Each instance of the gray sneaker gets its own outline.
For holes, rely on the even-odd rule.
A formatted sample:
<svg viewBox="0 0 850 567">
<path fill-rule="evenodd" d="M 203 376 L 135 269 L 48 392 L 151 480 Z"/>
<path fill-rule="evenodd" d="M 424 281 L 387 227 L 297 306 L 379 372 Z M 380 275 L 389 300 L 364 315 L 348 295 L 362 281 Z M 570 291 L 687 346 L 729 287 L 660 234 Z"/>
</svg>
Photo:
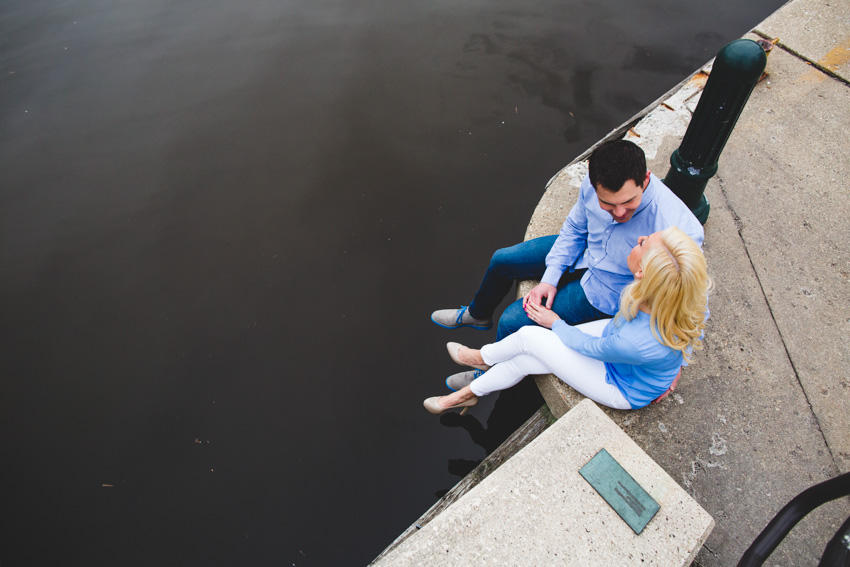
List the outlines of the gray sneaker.
<svg viewBox="0 0 850 567">
<path fill-rule="evenodd" d="M 446 380 L 446 384 L 449 389 L 453 391 L 457 391 L 462 389 L 472 383 L 472 381 L 485 373 L 481 370 L 471 370 L 449 376 Z"/>
<path fill-rule="evenodd" d="M 468 312 L 468 306 L 463 306 L 459 309 L 444 309 L 433 312 L 431 318 L 434 323 L 441 327 L 448 329 L 454 329 L 464 327 L 469 327 L 480 330 L 488 330 L 492 327 L 492 323 L 491 319 L 481 320 L 473 318 Z"/>
</svg>

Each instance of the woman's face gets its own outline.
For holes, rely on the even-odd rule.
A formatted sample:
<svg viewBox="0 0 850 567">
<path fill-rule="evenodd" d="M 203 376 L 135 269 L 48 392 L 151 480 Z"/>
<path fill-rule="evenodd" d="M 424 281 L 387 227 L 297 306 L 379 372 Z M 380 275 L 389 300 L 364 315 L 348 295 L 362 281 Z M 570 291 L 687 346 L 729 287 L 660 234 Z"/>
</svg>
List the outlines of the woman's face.
<svg viewBox="0 0 850 567">
<path fill-rule="evenodd" d="M 632 250 L 627 258 L 627 263 L 628 267 L 632 273 L 638 279 L 642 277 L 641 263 L 644 255 L 649 249 L 661 243 L 661 232 L 659 231 L 647 236 L 642 236 L 638 238 L 638 244 Z"/>
</svg>

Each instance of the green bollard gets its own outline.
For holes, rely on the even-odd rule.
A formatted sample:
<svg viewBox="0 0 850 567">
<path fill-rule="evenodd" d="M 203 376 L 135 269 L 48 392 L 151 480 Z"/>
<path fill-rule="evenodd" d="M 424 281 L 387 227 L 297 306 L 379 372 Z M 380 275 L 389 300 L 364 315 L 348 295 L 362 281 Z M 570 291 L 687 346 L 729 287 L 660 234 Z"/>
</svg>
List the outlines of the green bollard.
<svg viewBox="0 0 850 567">
<path fill-rule="evenodd" d="M 663 181 L 691 210 L 703 225 L 707 220 L 710 207 L 704 193 L 708 181 L 717 171 L 719 157 L 755 85 L 766 67 L 766 55 L 764 50 L 757 42 L 747 39 L 739 39 L 728 44 L 718 53 L 702 95 L 680 146 L 671 156 L 671 167 Z"/>
</svg>

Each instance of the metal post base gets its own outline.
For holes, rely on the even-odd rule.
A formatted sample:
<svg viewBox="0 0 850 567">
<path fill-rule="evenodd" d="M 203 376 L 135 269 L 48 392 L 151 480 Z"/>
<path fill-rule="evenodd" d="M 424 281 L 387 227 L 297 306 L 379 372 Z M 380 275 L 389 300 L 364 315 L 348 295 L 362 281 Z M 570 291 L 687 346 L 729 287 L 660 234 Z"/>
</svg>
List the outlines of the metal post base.
<svg viewBox="0 0 850 567">
<path fill-rule="evenodd" d="M 697 207 L 692 211 L 701 224 L 705 225 L 710 211 L 710 204 L 706 196 L 702 194 L 701 200 Z"/>
</svg>

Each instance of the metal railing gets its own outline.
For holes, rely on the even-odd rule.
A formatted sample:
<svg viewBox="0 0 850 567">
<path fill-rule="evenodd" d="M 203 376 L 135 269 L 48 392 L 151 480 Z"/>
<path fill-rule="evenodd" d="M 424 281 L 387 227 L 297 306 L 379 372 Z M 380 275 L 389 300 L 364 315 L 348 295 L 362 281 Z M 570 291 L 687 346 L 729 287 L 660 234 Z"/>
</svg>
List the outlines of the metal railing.
<svg viewBox="0 0 850 567">
<path fill-rule="evenodd" d="M 846 473 L 811 487 L 792 499 L 770 522 L 746 551 L 739 562 L 737 567 L 760 567 L 798 522 L 809 513 L 827 502 L 850 495 L 850 473 Z M 850 518 L 848 518 L 829 542 L 819 563 L 819 567 L 844 567 L 850 564 Z"/>
</svg>

